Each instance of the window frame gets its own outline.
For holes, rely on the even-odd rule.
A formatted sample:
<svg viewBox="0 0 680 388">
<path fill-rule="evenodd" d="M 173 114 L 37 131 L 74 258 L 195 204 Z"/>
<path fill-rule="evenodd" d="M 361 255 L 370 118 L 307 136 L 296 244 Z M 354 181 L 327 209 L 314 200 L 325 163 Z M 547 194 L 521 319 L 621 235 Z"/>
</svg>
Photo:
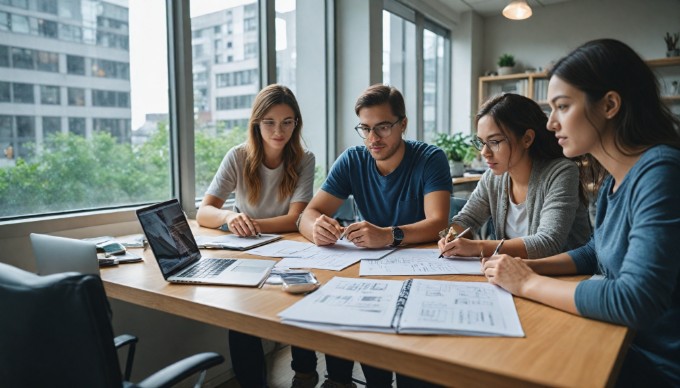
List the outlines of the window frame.
<svg viewBox="0 0 680 388">
<path fill-rule="evenodd" d="M 195 217 L 196 210 L 193 102 L 193 83 L 191 45 L 192 38 L 189 0 L 165 0 L 167 27 L 169 98 L 169 144 L 171 179 L 171 196 L 179 199 L 184 210 L 190 218 Z M 19 216 L 0 220 L 0 234 L 7 236 L 24 236 L 31 231 L 49 233 L 61 230 L 71 230 L 101 226 L 123 235 L 139 228 L 134 211 L 145 203 L 137 206 L 120 206 L 104 207 L 93 210 L 68 211 L 34 215 Z M 326 31 L 326 90 L 325 97 L 327 130 L 325 155 L 317 155 L 317 159 L 326 161 L 324 168 L 328 169 L 337 156 L 335 150 L 338 143 L 336 126 L 338 122 L 337 99 L 336 93 L 342 80 L 338 80 L 335 58 L 336 0 L 324 0 Z M 267 85 L 276 81 L 276 61 L 274 24 L 275 14 L 274 0 L 259 0 L 257 10 L 259 14 L 258 24 L 260 64 L 260 85 Z M 228 20 L 225 26 L 225 40 L 230 42 L 230 27 L 234 23 Z M 8 58 L 11 67 L 14 58 L 8 45 Z M 88 73 L 89 59 L 84 57 L 86 77 Z M 35 52 L 33 52 L 33 69 L 36 65 Z M 63 69 L 67 75 L 75 75 Z M 77 120 L 77 116 L 66 115 Z M 69 101 L 61 101 L 67 106 Z M 422 49 L 418 53 L 422 58 Z M 70 124 L 66 128 L 71 131 Z"/>
</svg>

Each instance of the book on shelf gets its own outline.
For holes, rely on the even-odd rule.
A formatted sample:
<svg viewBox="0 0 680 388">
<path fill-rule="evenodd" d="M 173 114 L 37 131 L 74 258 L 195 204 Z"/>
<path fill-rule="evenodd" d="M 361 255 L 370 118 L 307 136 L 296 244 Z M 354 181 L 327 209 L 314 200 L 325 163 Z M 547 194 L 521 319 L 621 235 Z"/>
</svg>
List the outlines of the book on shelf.
<svg viewBox="0 0 680 388">
<path fill-rule="evenodd" d="M 334 277 L 326 284 L 280 313 L 282 323 L 320 330 L 340 330 L 419 334 L 445 334 L 452 335 L 525 337 L 511 294 L 497 286 L 480 282 L 461 282 L 421 279 L 397 280 L 365 279 Z"/>
</svg>

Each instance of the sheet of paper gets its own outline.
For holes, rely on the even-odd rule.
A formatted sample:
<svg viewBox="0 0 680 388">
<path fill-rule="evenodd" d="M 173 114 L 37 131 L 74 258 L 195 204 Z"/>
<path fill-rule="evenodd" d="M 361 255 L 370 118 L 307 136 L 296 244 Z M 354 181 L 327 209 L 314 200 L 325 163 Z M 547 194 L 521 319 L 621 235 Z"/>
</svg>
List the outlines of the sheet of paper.
<svg viewBox="0 0 680 388">
<path fill-rule="evenodd" d="M 312 324 L 332 325 L 338 328 L 347 328 L 356 330 L 367 329 L 390 329 L 396 306 L 396 302 L 400 292 L 403 282 L 394 280 L 364 279 L 335 277 L 326 284 L 313 293 L 308 295 L 279 314 L 284 323 L 296 324 L 291 321 Z"/>
<path fill-rule="evenodd" d="M 317 246 L 312 243 L 304 243 L 284 240 L 265 246 L 249 250 L 247 253 L 272 257 L 281 257 L 292 258 L 292 257 L 313 259 L 334 258 L 352 259 L 356 262 L 362 259 L 378 259 L 392 252 L 395 248 L 370 249 L 358 247 L 351 243 L 345 240 L 340 240 L 333 245 L 325 246 Z"/>
<path fill-rule="evenodd" d="M 340 271 L 360 260 L 355 258 L 343 256 L 337 257 L 329 256 L 331 257 L 313 258 L 284 258 L 275 265 L 276 268 L 285 269 L 299 269 L 303 268 L 331 270 L 336 271 Z"/>
<path fill-rule="evenodd" d="M 440 333 L 478 335 L 496 335 L 520 337 L 524 335 L 511 294 L 501 288 L 488 283 L 440 281 L 436 280 L 414 279 L 409 294 L 400 322 L 400 332 L 407 333 Z"/>
<path fill-rule="evenodd" d="M 203 236 L 195 236 L 196 242 L 199 248 L 220 248 L 243 249 L 256 245 L 265 244 L 269 241 L 280 239 L 282 236 L 274 234 L 262 234 L 258 236 L 241 237 L 234 234 L 225 234 L 227 235 Z"/>
<path fill-rule="evenodd" d="M 262 256 L 271 257 L 296 257 L 297 252 L 307 249 L 315 244 L 307 242 L 302 242 L 286 240 L 281 240 L 276 242 L 248 250 L 246 253 Z"/>
<path fill-rule="evenodd" d="M 467 258 L 460 259 L 438 258 L 440 253 L 438 249 L 429 249 L 407 248 L 400 249 L 386 256 L 379 260 L 361 260 L 359 276 L 366 276 L 389 275 L 395 276 L 400 275 L 432 275 L 455 274 L 466 274 L 481 275 L 481 268 L 479 260 L 470 260 Z"/>
</svg>

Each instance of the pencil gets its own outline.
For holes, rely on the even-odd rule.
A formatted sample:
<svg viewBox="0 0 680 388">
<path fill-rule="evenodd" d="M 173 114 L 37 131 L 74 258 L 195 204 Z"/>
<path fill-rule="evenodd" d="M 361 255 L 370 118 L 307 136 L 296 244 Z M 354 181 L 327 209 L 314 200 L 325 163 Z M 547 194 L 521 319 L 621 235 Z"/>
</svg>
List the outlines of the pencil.
<svg viewBox="0 0 680 388">
<path fill-rule="evenodd" d="M 347 228 L 345 228 L 341 234 L 339 238 L 339 240 L 341 240 L 345 238 L 347 232 Z"/>
</svg>

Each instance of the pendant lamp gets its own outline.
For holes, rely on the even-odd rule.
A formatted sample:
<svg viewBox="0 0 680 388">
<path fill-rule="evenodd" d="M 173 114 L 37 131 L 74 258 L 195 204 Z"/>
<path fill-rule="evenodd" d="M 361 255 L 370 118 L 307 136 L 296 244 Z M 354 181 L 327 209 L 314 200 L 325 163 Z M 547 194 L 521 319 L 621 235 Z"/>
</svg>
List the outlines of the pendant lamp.
<svg viewBox="0 0 680 388">
<path fill-rule="evenodd" d="M 513 20 L 523 20 L 528 18 L 532 15 L 532 11 L 530 7 L 525 0 L 513 0 L 503 9 L 502 14 L 507 18 Z"/>
</svg>

